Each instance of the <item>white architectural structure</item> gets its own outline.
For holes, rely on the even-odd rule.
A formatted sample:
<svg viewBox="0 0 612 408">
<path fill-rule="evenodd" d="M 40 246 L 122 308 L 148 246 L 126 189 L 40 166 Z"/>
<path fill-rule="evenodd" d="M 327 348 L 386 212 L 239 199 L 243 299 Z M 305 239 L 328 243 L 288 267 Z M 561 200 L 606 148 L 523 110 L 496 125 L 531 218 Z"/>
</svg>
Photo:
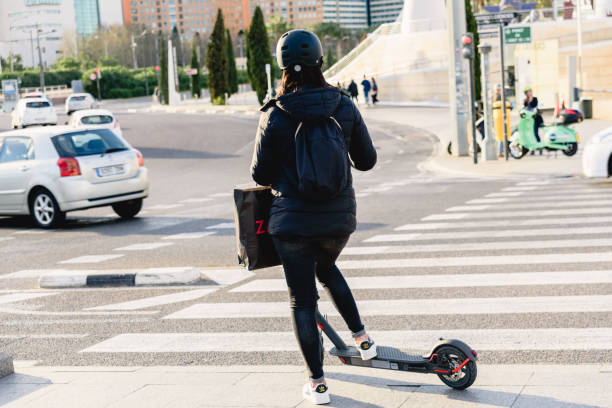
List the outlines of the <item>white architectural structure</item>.
<svg viewBox="0 0 612 408">
<path fill-rule="evenodd" d="M 21 55 L 23 64 L 27 66 L 35 66 L 39 65 L 37 43 L 37 30 L 39 31 L 43 65 L 53 64 L 58 57 L 58 53 L 64 33 L 73 33 L 75 29 L 74 5 L 71 1 L 49 0 L 13 0 L 11 1 L 0 1 L 0 55 L 7 59 L 9 53 Z"/>
</svg>

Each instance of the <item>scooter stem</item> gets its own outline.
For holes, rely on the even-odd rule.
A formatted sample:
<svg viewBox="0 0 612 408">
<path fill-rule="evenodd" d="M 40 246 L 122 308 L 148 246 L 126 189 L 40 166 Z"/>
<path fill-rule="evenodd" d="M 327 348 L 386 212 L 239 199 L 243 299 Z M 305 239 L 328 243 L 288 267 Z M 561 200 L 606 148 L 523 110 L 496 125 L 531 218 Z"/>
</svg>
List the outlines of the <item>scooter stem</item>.
<svg viewBox="0 0 612 408">
<path fill-rule="evenodd" d="M 349 348 L 347 346 L 337 333 L 317 309 L 315 313 L 315 317 L 317 324 L 330 340 L 338 350 L 345 350 Z"/>
</svg>

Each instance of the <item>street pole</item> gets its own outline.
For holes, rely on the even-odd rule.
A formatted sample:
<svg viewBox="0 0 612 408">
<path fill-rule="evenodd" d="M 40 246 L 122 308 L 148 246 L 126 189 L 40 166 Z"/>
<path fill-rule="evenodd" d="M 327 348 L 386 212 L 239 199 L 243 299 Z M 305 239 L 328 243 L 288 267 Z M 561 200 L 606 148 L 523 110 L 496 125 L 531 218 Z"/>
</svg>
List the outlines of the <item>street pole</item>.
<svg viewBox="0 0 612 408">
<path fill-rule="evenodd" d="M 465 156 L 468 154 L 467 131 L 467 113 L 465 110 L 465 103 L 466 95 L 463 60 L 461 56 L 461 46 L 460 41 L 462 34 L 466 31 L 465 4 L 464 0 L 447 0 L 447 18 L 449 41 L 449 100 L 451 120 L 451 140 L 453 147 L 453 156 Z"/>
<path fill-rule="evenodd" d="M 582 38 L 582 11 L 581 0 L 577 0 L 577 37 L 578 59 L 578 69 L 579 87 L 580 89 L 584 88 L 583 75 L 583 66 L 582 62 L 583 58 L 582 59 L 583 52 L 582 54 L 583 49 Z"/>
<path fill-rule="evenodd" d="M 30 40 L 31 46 L 32 62 L 32 66 L 34 67 L 36 65 L 35 60 L 34 50 L 33 37 L 32 31 L 30 28 Z M 38 26 L 36 26 L 37 28 L 38 30 Z"/>
<path fill-rule="evenodd" d="M 133 68 L 136 69 L 137 69 L 137 61 L 135 52 L 136 46 L 136 45 L 133 33 L 131 36 L 131 45 L 133 64 Z"/>
<path fill-rule="evenodd" d="M 476 136 L 476 128 L 475 124 L 476 118 L 475 110 L 474 106 L 475 100 L 474 88 L 473 65 L 474 64 L 473 59 L 469 59 L 468 62 L 469 66 L 470 88 L 470 101 L 471 123 L 472 139 L 473 157 L 473 161 L 476 165 L 478 161 L 478 144 Z"/>
<path fill-rule="evenodd" d="M 490 72 L 489 59 L 489 54 L 492 47 L 488 44 L 481 44 L 479 47 L 481 58 L 481 69 L 482 75 L 481 80 L 482 84 L 481 88 L 482 92 L 481 98 L 483 102 L 484 118 L 484 139 L 482 145 L 482 155 L 481 159 L 484 161 L 493 160 L 497 160 L 496 141 L 492 133 L 492 114 L 491 99 L 489 95 L 488 85 Z"/>
<path fill-rule="evenodd" d="M 270 64 L 266 64 L 265 67 L 265 69 L 267 77 L 267 88 L 268 86 L 267 93 L 267 99 L 270 99 L 272 96 L 271 74 L 271 68 Z"/>
<path fill-rule="evenodd" d="M 42 59 L 42 51 L 40 45 L 40 32 L 38 28 L 37 29 L 37 43 L 39 60 L 40 70 L 40 85 L 41 91 L 44 95 L 45 91 L 45 82 L 44 71 L 44 67 Z"/>
<path fill-rule="evenodd" d="M 500 56 L 501 70 L 501 98 L 502 104 L 501 103 L 502 114 L 503 130 L 504 138 L 504 143 L 505 161 L 509 160 L 508 139 L 507 129 L 506 106 L 505 78 L 504 48 L 504 26 L 502 21 L 499 24 Z"/>
</svg>

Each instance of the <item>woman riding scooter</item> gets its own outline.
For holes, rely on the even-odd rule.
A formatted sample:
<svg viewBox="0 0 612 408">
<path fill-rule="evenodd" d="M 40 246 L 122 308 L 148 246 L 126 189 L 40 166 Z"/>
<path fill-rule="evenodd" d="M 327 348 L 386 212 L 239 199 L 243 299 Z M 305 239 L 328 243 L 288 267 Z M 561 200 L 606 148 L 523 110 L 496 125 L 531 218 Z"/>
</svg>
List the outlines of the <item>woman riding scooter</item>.
<svg viewBox="0 0 612 408">
<path fill-rule="evenodd" d="M 527 85 L 524 89 L 525 98 L 523 102 L 524 107 L 536 110 L 536 114 L 534 117 L 534 133 L 537 143 L 541 141 L 539 134 L 539 129 L 544 123 L 543 119 L 538 109 L 538 99 L 533 95 L 533 91 L 531 87 Z M 535 152 L 531 152 L 532 156 Z M 539 152 L 542 154 L 542 151 Z"/>
<path fill-rule="evenodd" d="M 353 295 L 335 262 L 356 227 L 356 203 L 349 164 L 339 177 L 345 181 L 341 190 L 324 201 L 306 198 L 300 184 L 302 175 L 297 170 L 296 148 L 304 146 L 297 143 L 299 132 L 329 130 L 323 139 L 338 138 L 339 156 L 346 160 L 348 153 L 355 169 L 366 171 L 375 165 L 377 156 L 367 129 L 357 108 L 346 95 L 326 82 L 322 74 L 323 54 L 321 43 L 314 33 L 304 30 L 292 30 L 282 35 L 277 44 L 276 55 L 278 64 L 283 71 L 277 91 L 278 99 L 271 100 L 263 107 L 258 129 L 251 170 L 252 177 L 260 185 L 270 185 L 275 196 L 270 214 L 269 230 L 282 263 L 289 290 L 293 327 L 311 379 L 303 388 L 303 397 L 316 404 L 330 403 L 330 399 L 322 367 L 321 341 L 315 318 L 318 297 L 315 276 L 327 291 L 353 335 L 356 347 L 365 361 L 377 356 L 376 346 L 364 329 Z M 312 156 L 315 168 L 330 168 L 330 163 L 317 162 L 318 156 Z M 337 180 L 329 180 L 332 185 Z"/>
</svg>

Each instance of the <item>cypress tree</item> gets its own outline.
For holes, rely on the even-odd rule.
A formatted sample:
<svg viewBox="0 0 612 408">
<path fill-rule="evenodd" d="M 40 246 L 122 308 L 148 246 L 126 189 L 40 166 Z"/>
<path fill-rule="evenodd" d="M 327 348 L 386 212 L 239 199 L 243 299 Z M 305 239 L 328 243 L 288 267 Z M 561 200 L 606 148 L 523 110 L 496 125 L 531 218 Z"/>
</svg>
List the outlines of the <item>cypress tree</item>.
<svg viewBox="0 0 612 408">
<path fill-rule="evenodd" d="M 265 64 L 272 64 L 272 58 L 269 46 L 269 40 L 261 9 L 258 5 L 255 9 L 247 37 L 247 69 L 249 80 L 253 89 L 256 93 L 260 104 L 262 104 L 266 95 L 267 89 L 267 78 L 265 70 Z"/>
<path fill-rule="evenodd" d="M 161 95 L 163 100 L 163 104 L 169 104 L 169 95 L 168 72 L 168 55 L 167 44 L 165 36 L 163 32 L 159 30 L 160 54 L 160 79 Z"/>
<path fill-rule="evenodd" d="M 172 32 L 172 37 L 171 37 L 173 45 L 176 49 L 176 58 L 177 66 L 180 65 L 184 68 L 185 66 L 185 62 L 182 42 L 178 30 L 176 26 L 174 26 Z"/>
<path fill-rule="evenodd" d="M 208 84 L 212 103 L 225 103 L 225 93 L 228 92 L 227 83 L 227 61 L 226 38 L 223 15 L 221 9 L 219 9 L 214 27 L 210 37 L 206 56 L 206 60 L 208 69 Z"/>
<path fill-rule="evenodd" d="M 200 39 L 199 34 L 200 33 L 196 32 L 193 39 L 192 47 L 191 64 L 191 68 L 197 70 L 195 75 L 192 75 L 192 96 L 199 98 L 201 93 L 200 80 L 200 69 L 199 65 L 198 52 L 200 45 Z"/>
<path fill-rule="evenodd" d="M 474 38 L 474 89 L 475 93 L 474 98 L 476 100 L 481 100 L 481 72 L 480 55 L 478 47 L 479 43 L 479 37 L 477 27 L 477 23 L 472 10 L 471 1 L 469 0 L 465 0 L 466 21 L 467 31 L 472 33 Z"/>
<path fill-rule="evenodd" d="M 228 95 L 230 95 L 238 93 L 238 83 L 236 62 L 235 59 L 233 45 L 229 29 L 227 29 L 226 32 L 227 54 L 228 66 L 227 84 L 228 90 Z"/>
</svg>

